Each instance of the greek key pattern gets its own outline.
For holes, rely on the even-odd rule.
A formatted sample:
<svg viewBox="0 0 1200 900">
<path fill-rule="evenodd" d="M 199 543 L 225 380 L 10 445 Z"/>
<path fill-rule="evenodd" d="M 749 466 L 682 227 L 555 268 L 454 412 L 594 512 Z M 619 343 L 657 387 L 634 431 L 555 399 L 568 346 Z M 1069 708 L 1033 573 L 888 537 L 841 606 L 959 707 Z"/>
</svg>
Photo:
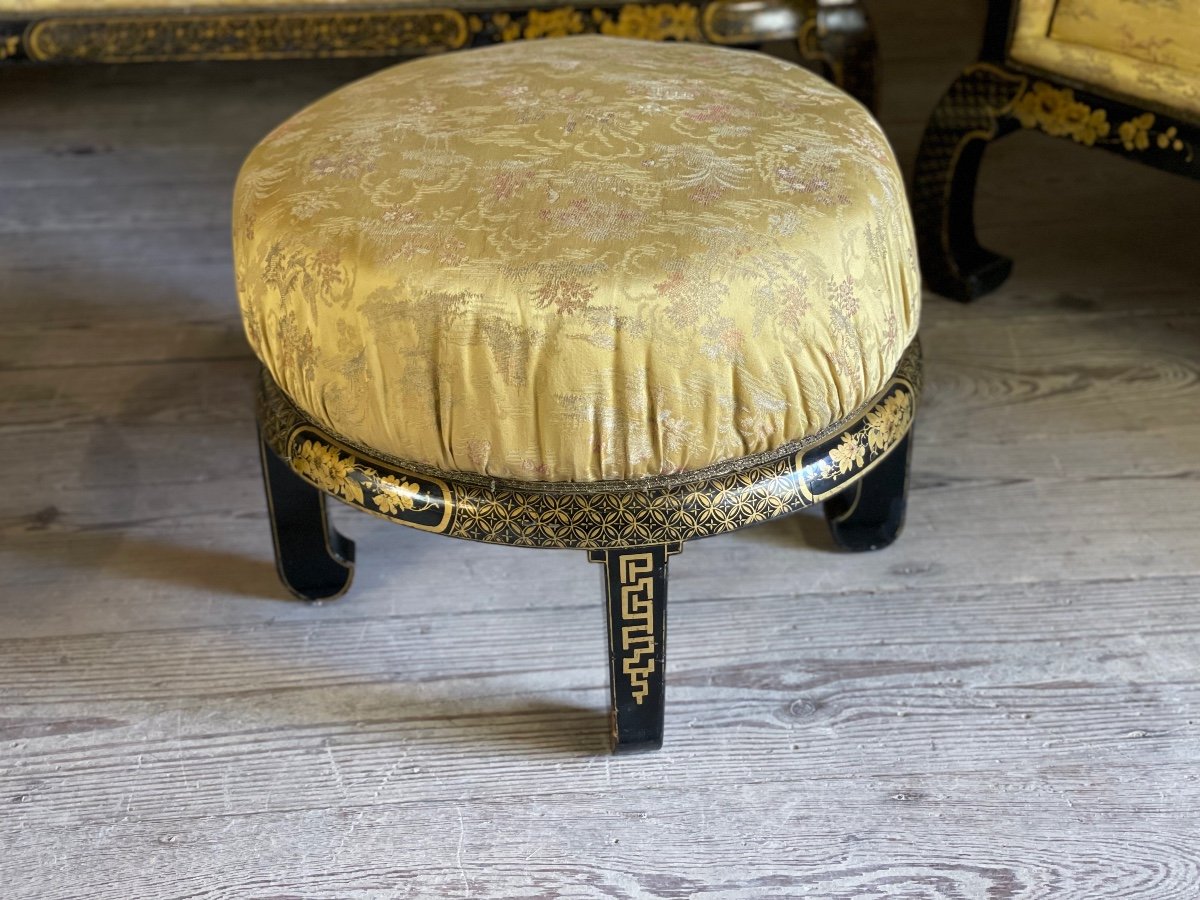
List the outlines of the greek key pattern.
<svg viewBox="0 0 1200 900">
<path fill-rule="evenodd" d="M 607 605 L 614 735 L 619 744 L 634 745 L 661 740 L 665 677 L 668 558 L 682 549 L 682 543 L 673 542 L 638 548 L 616 548 L 590 551 L 589 560 L 604 565 L 604 580 Z"/>
<path fill-rule="evenodd" d="M 645 553 L 620 555 L 618 568 L 620 584 L 620 641 L 623 674 L 629 679 L 631 692 L 636 704 L 641 705 L 649 690 L 649 679 L 655 670 L 654 587 L 653 569 L 654 565 L 653 553 Z"/>
</svg>

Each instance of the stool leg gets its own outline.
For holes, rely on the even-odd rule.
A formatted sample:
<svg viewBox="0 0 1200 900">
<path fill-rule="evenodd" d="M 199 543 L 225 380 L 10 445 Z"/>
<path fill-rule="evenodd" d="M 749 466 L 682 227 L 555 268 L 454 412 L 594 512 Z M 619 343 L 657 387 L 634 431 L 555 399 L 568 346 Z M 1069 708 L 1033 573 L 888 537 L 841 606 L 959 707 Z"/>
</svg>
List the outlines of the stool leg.
<svg viewBox="0 0 1200 900">
<path fill-rule="evenodd" d="M 336 598 L 348 589 L 352 579 L 354 563 L 354 542 L 336 532 L 328 518 L 324 493 L 301 478 L 260 437 L 260 455 L 272 529 L 277 570 L 284 585 L 298 598 L 311 601 Z"/>
<path fill-rule="evenodd" d="M 904 523 L 910 464 L 912 433 L 911 428 L 909 433 L 863 477 L 847 488 L 824 502 L 824 512 L 835 543 L 843 549 L 851 551 L 877 550 L 890 545 L 899 535 Z"/>
<path fill-rule="evenodd" d="M 663 737 L 665 690 L 667 572 L 669 555 L 680 551 L 682 545 L 677 542 L 650 547 L 595 550 L 590 552 L 589 559 L 605 565 L 604 585 L 607 597 L 613 744 L 614 753 L 660 749 Z"/>
</svg>

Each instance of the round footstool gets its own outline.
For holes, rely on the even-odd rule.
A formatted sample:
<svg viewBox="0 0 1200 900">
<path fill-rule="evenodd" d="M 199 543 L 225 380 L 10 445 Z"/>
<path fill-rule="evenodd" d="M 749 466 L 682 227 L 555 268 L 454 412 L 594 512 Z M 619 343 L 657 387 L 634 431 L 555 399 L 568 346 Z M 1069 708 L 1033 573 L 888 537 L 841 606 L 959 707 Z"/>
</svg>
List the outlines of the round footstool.
<svg viewBox="0 0 1200 900">
<path fill-rule="evenodd" d="M 614 733 L 617 749 L 657 747 L 662 743 L 668 559 L 685 541 L 731 531 L 823 502 L 837 544 L 855 551 L 885 546 L 898 534 L 904 513 L 911 425 L 919 387 L 919 278 L 901 174 L 878 126 L 857 102 L 805 70 L 756 53 L 705 46 L 582 37 L 488 48 L 407 62 L 341 89 L 284 122 L 253 151 L 239 176 L 233 213 L 236 275 L 246 332 L 264 367 L 258 417 L 278 572 L 293 594 L 312 600 L 335 597 L 350 585 L 354 545 L 329 526 L 326 495 L 405 525 L 455 537 L 535 548 L 583 548 L 605 568 Z"/>
</svg>

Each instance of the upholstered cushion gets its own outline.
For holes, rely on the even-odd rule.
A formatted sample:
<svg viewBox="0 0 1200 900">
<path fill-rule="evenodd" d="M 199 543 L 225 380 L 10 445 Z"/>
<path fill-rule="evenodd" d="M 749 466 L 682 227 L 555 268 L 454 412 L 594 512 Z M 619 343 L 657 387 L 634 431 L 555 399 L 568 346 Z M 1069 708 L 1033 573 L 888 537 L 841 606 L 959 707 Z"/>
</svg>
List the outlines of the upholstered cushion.
<svg viewBox="0 0 1200 900">
<path fill-rule="evenodd" d="M 1200 2 L 1192 0 L 1021 0 L 1010 52 L 1014 60 L 1098 89 L 1105 90 L 1191 117 L 1200 116 Z"/>
<path fill-rule="evenodd" d="M 235 200 L 235 263 L 248 339 L 279 385 L 307 415 L 347 440 L 394 458 L 459 471 L 538 481 L 631 479 L 698 468 L 785 445 L 847 416 L 883 387 L 918 326 L 919 281 L 901 175 L 880 128 L 855 101 L 801 68 L 763 55 L 714 47 L 583 37 L 489 48 L 404 63 L 342 89 L 285 122 L 254 150 L 240 175 Z"/>
</svg>

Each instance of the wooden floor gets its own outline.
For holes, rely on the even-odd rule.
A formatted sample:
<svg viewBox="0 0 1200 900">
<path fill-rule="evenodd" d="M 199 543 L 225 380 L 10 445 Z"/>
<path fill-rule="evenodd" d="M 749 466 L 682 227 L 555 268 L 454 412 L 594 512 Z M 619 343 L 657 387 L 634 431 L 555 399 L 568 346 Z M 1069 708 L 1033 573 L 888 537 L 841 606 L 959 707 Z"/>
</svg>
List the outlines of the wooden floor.
<svg viewBox="0 0 1200 900">
<path fill-rule="evenodd" d="M 980 188 L 981 237 L 1017 257 L 1016 275 L 1001 292 L 970 308 L 927 296 L 923 329 L 929 367 L 907 532 L 894 548 L 868 556 L 834 554 L 819 519 L 807 515 L 690 546 L 673 564 L 667 745 L 657 756 L 606 756 L 607 679 L 599 572 L 583 555 L 456 543 L 347 512 L 338 519 L 359 544 L 358 584 L 347 599 L 319 608 L 285 599 L 274 576 L 251 417 L 254 364 L 241 334 L 230 271 L 229 192 L 239 162 L 255 140 L 298 106 L 371 67 L 355 63 L 0 71 L 0 898 L 285 898 L 436 897 L 1197 898 L 1200 887 L 1200 186 L 1038 134 L 1018 134 L 990 152 Z M 978 43 L 982 3 L 877 3 L 887 57 L 884 120 L 907 166 L 933 100 Z"/>
</svg>

